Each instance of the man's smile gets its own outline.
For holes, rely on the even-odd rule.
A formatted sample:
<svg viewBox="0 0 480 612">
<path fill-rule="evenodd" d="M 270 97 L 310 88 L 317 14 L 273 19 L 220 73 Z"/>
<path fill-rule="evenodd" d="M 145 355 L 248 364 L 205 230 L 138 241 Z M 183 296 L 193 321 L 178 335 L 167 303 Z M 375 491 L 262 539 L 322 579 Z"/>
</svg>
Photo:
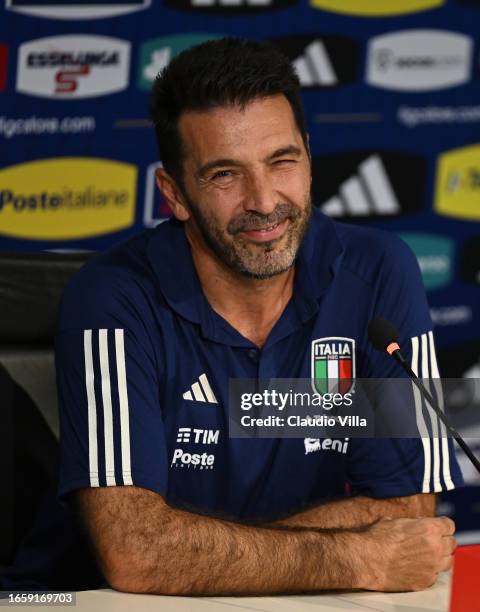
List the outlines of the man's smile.
<svg viewBox="0 0 480 612">
<path fill-rule="evenodd" d="M 251 240 L 255 242 L 264 242 L 269 241 L 280 238 L 285 232 L 289 221 L 288 217 L 281 222 L 266 227 L 261 229 L 253 229 L 245 231 L 239 232 L 246 236 Z"/>
</svg>

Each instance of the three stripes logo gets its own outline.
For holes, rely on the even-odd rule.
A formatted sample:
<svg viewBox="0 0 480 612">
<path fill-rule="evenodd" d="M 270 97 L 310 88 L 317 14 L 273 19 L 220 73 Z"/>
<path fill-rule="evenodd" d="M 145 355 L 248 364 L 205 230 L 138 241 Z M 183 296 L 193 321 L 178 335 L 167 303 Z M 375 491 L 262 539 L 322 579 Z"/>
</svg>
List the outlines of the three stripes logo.
<svg viewBox="0 0 480 612">
<path fill-rule="evenodd" d="M 204 373 L 199 376 L 198 381 L 193 383 L 190 388 L 190 389 L 183 393 L 183 399 L 190 401 L 197 401 L 206 403 L 217 404 L 218 402 L 208 381 L 207 377 L 205 373 Z"/>
<path fill-rule="evenodd" d="M 390 217 L 414 212 L 422 207 L 424 196 L 424 187 L 426 180 L 426 162 L 420 157 L 397 152 L 356 152 L 347 154 L 318 156 L 313 160 L 314 200 L 324 213 L 333 217 L 343 217 L 359 221 L 379 217 Z"/>
<path fill-rule="evenodd" d="M 297 3 L 297 0 L 165 0 L 165 6 L 174 9 L 189 11 L 223 15 L 244 14 L 255 13 L 285 8 L 289 7 Z"/>
<path fill-rule="evenodd" d="M 295 68 L 303 88 L 333 88 L 356 79 L 358 56 L 358 44 L 350 38 L 330 35 L 315 35 L 311 34 L 277 38 L 270 40 L 275 44 L 288 56 Z"/>
<path fill-rule="evenodd" d="M 351 388 L 355 378 L 355 340 L 343 337 L 329 337 L 313 340 L 311 347 L 311 373 L 313 391 L 322 395 L 326 393 L 341 393 L 342 395 L 348 392 Z"/>
</svg>

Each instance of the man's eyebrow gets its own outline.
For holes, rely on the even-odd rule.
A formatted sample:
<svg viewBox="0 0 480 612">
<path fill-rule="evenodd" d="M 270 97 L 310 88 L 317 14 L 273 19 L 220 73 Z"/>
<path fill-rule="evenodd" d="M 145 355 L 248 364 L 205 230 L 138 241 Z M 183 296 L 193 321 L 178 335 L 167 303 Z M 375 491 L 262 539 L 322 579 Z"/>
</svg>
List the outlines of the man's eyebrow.
<svg viewBox="0 0 480 612">
<path fill-rule="evenodd" d="M 240 165 L 239 162 L 233 159 L 223 158 L 219 159 L 213 160 L 207 163 L 200 167 L 196 174 L 199 178 L 203 178 L 211 170 L 218 167 L 232 166 L 236 166 Z"/>
<path fill-rule="evenodd" d="M 279 148 L 266 158 L 269 159 L 273 159 L 287 155 L 292 155 L 297 157 L 301 157 L 302 152 L 300 148 L 294 145 L 290 145 L 288 146 Z"/>
</svg>

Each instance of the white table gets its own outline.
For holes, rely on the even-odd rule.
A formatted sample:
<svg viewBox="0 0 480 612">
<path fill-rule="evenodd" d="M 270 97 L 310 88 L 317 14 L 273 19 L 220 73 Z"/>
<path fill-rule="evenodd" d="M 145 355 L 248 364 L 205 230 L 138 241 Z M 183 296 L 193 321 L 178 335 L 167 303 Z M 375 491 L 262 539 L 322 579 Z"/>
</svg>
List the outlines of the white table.
<svg viewBox="0 0 480 612">
<path fill-rule="evenodd" d="M 93 591 L 78 592 L 76 606 L 71 608 L 50 606 L 46 607 L 21 606 L 19 611 L 62 610 L 76 612 L 231 612 L 253 611 L 264 612 L 370 612 L 374 611 L 387 612 L 429 612 L 438 611 L 447 612 L 449 604 L 450 584 L 450 573 L 445 573 L 440 575 L 435 585 L 425 591 L 410 593 L 391 594 L 367 592 L 265 597 L 172 597 L 152 595 L 143 595 L 122 593 L 108 589 Z"/>
</svg>

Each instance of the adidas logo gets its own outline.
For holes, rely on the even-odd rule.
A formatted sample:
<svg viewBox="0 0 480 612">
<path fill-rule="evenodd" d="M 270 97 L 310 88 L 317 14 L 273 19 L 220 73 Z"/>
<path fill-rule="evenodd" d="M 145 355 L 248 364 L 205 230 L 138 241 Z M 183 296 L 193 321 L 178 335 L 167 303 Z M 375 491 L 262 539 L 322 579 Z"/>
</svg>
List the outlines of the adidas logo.
<svg viewBox="0 0 480 612">
<path fill-rule="evenodd" d="M 209 403 L 217 404 L 218 402 L 208 381 L 207 377 L 204 373 L 199 376 L 198 382 L 193 383 L 190 389 L 183 393 L 183 399 L 193 401 L 197 401 Z"/>
<path fill-rule="evenodd" d="M 293 61 L 293 64 L 303 87 L 320 86 L 333 86 L 337 84 L 338 80 L 331 62 L 324 44 L 321 40 L 315 40 L 306 47 L 303 54 Z"/>
<path fill-rule="evenodd" d="M 358 176 L 354 176 L 341 183 L 339 190 L 340 194 L 329 199 L 321 205 L 322 211 L 329 216 L 338 217 L 347 215 L 356 216 L 383 215 L 396 215 L 401 212 L 401 208 L 385 168 L 379 155 L 372 155 L 363 161 L 358 168 Z"/>
</svg>

